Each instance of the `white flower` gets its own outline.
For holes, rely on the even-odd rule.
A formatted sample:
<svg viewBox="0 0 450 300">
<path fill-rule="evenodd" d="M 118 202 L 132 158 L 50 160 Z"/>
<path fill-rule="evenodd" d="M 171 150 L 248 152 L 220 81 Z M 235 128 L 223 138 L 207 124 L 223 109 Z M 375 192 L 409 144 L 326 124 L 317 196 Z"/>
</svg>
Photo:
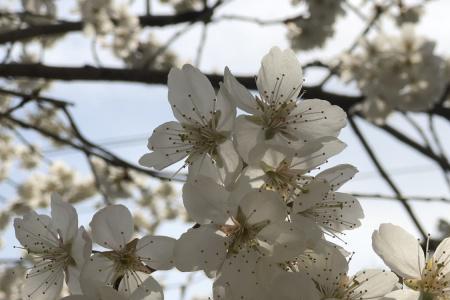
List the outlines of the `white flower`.
<svg viewBox="0 0 450 300">
<path fill-rule="evenodd" d="M 159 170 L 187 157 L 184 166 L 189 165 L 189 176 L 194 177 L 198 174 L 206 174 L 217 177 L 217 170 L 219 170 L 219 181 L 228 184 L 233 181 L 241 165 L 240 159 L 230 138 L 233 129 L 236 112 L 236 108 L 224 94 L 222 86 L 219 90 L 217 97 L 209 80 L 197 69 L 190 65 L 184 65 L 182 69 L 172 68 L 168 79 L 169 99 L 174 115 L 179 122 L 167 122 L 155 129 L 148 143 L 148 147 L 152 152 L 141 157 L 139 164 L 149 167 L 153 167 Z"/>
<path fill-rule="evenodd" d="M 404 284 L 415 292 L 405 289 L 404 292 L 397 292 L 393 295 L 388 295 L 394 299 L 415 299 L 413 298 L 404 298 L 408 295 L 418 298 L 420 295 L 424 299 L 429 299 L 444 300 L 450 298 L 450 283 L 448 279 L 450 275 L 450 238 L 444 239 L 431 257 L 425 255 L 418 240 L 404 230 L 400 227 L 392 224 L 381 224 L 378 230 L 374 231 L 372 238 L 372 243 L 374 251 L 380 256 L 388 267 L 403 279 Z"/>
<path fill-rule="evenodd" d="M 114 9 L 112 0 L 78 0 L 79 4 L 79 8 L 83 21 L 85 24 L 85 29 L 90 33 L 94 33 L 97 35 L 104 35 L 110 32 L 114 27 L 114 25 L 111 19 L 111 16 Z"/>
<path fill-rule="evenodd" d="M 32 14 L 39 15 L 45 15 L 49 17 L 54 18 L 56 15 L 56 8 L 55 4 L 53 0 L 22 0 L 22 3 L 24 10 Z"/>
<path fill-rule="evenodd" d="M 186 183 L 183 188 L 183 198 L 186 209 L 193 220 L 198 224 L 183 234 L 177 242 L 175 248 L 175 264 L 178 269 L 185 272 L 199 270 L 204 270 L 208 276 L 218 276 L 215 286 L 216 293 L 222 294 L 231 289 L 234 295 L 247 296 L 253 292 L 258 282 L 258 276 L 255 269 L 263 257 L 270 257 L 272 261 L 279 263 L 291 259 L 306 248 L 308 244 L 320 237 L 320 233 L 313 224 L 299 228 L 286 221 L 286 209 L 279 195 L 275 192 L 253 190 L 236 195 L 215 183 L 210 178 L 200 177 L 195 181 Z"/>
<path fill-rule="evenodd" d="M 313 180 L 303 187 L 301 191 L 294 200 L 292 210 L 290 214 L 292 221 L 302 223 L 305 218 L 310 219 L 320 226 L 325 233 L 333 237 L 345 230 L 350 230 L 360 226 L 361 224 L 359 220 L 364 217 L 363 211 L 358 200 L 350 194 L 335 192 L 339 187 L 348 180 L 357 172 L 356 168 L 350 165 L 339 165 L 324 171 L 316 176 Z"/>
<path fill-rule="evenodd" d="M 78 217 L 74 208 L 70 204 L 63 202 L 55 193 L 51 200 L 51 218 L 45 215 L 40 215 L 33 211 L 24 216 L 23 219 L 17 218 L 14 221 L 16 237 L 22 245 L 32 256 L 37 258 L 38 262 L 27 273 L 24 284 L 23 291 L 24 299 L 41 299 L 46 300 L 58 298 L 62 289 L 64 278 L 70 290 L 74 293 L 79 292 L 79 282 L 78 280 L 80 269 L 89 257 L 91 252 L 91 241 L 83 227 L 78 228 Z"/>
<path fill-rule="evenodd" d="M 123 58 L 128 56 L 138 48 L 139 44 L 139 36 L 141 32 L 141 29 L 138 17 L 130 12 L 126 6 L 116 9 L 115 19 L 114 34 L 114 38 L 112 47 L 114 52 L 118 57 Z"/>
<path fill-rule="evenodd" d="M 401 36 L 389 36 L 382 34 L 372 41 L 366 42 L 362 45 L 362 51 L 343 57 L 343 74 L 349 79 L 355 79 L 366 98 L 357 108 L 370 120 L 382 123 L 393 110 L 422 112 L 431 109 L 440 98 L 446 87 L 447 77 L 444 59 L 434 53 L 435 43 L 420 37 L 415 34 L 412 24 L 402 27 Z"/>
<path fill-rule="evenodd" d="M 103 282 L 91 278 L 88 280 L 81 280 L 81 286 L 83 291 L 83 295 L 73 295 L 62 298 L 62 300 L 164 300 L 163 292 L 161 287 L 157 281 L 151 277 L 148 277 L 135 291 L 128 296 L 120 292 L 109 286 L 105 286 Z"/>
<path fill-rule="evenodd" d="M 167 270 L 172 268 L 172 259 L 175 240 L 171 238 L 163 236 L 145 236 L 139 239 L 137 238 L 133 239 L 134 229 L 133 219 L 129 210 L 124 205 L 112 205 L 99 210 L 94 216 L 90 224 L 92 231 L 93 240 L 99 245 L 110 250 L 105 252 L 100 252 L 95 254 L 87 261 L 82 270 L 81 274 L 81 278 L 85 280 L 91 278 L 102 282 L 109 286 L 114 287 L 126 295 L 132 294 L 150 275 L 154 270 Z"/>
<path fill-rule="evenodd" d="M 281 147 L 274 147 L 268 148 L 262 145 L 257 146 L 253 151 L 248 165 L 243 171 L 239 179 L 238 184 L 250 185 L 252 188 L 274 190 L 281 194 L 285 201 L 301 191 L 303 186 L 311 177 L 305 175 L 327 161 L 327 159 L 342 151 L 346 145 L 337 139 L 332 137 L 326 137 L 305 143 L 305 145 L 295 151 L 293 149 Z"/>
<path fill-rule="evenodd" d="M 308 6 L 308 18 L 305 17 L 297 18 L 287 24 L 289 30 L 287 36 L 291 43 L 291 47 L 295 50 L 309 50 L 319 46 L 323 46 L 327 39 L 334 35 L 334 24 L 339 14 L 345 14 L 345 11 L 342 7 L 343 0 L 320 0 L 322 1 L 312 0 L 302 1 L 298 0 L 294 0 L 291 2 L 295 5 L 301 3 L 307 2 Z"/>
<path fill-rule="evenodd" d="M 235 128 L 235 137 L 238 150 L 243 159 L 247 162 L 250 156 L 249 152 L 258 144 L 264 142 L 272 145 L 297 147 L 307 141 L 326 136 L 337 136 L 340 130 L 346 123 L 346 113 L 337 106 L 332 106 L 329 102 L 317 99 L 297 101 L 303 82 L 303 74 L 301 66 L 293 51 L 289 49 L 282 51 L 275 46 L 262 60 L 262 65 L 258 74 L 257 85 L 260 96 L 254 97 L 235 79 L 228 69 L 225 70 L 224 84 L 225 92 L 236 104 L 240 108 L 251 115 L 244 115 L 237 118 Z"/>
<path fill-rule="evenodd" d="M 361 271 L 352 276 L 348 276 L 348 262 L 338 249 L 331 247 L 327 247 L 320 252 L 315 252 L 308 250 L 298 260 L 298 272 L 288 272 L 280 274 L 273 282 L 274 290 L 274 295 L 278 295 L 277 299 L 290 300 L 302 299 L 307 300 L 322 300 L 320 299 L 346 300 L 379 299 L 391 291 L 392 291 L 398 281 L 397 277 L 394 273 L 382 270 L 369 269 Z"/>
</svg>

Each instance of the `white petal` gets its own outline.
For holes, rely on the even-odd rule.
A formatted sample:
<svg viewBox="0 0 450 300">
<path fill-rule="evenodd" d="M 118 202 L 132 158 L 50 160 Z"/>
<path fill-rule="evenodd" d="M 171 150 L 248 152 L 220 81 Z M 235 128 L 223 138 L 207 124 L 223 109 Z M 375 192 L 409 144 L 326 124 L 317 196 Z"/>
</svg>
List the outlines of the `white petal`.
<svg viewBox="0 0 450 300">
<path fill-rule="evenodd" d="M 188 153 L 187 152 L 191 147 L 188 142 L 182 141 L 180 136 L 184 131 L 182 125 L 176 122 L 167 122 L 157 127 L 153 132 L 152 136 L 149 138 L 148 145 L 149 150 L 153 151 L 142 156 L 139 160 L 139 164 L 148 167 L 153 167 L 159 170 L 161 170 L 170 165 L 186 157 Z"/>
<path fill-rule="evenodd" d="M 252 191 L 248 193 L 243 197 L 241 202 L 240 207 L 243 213 L 247 218 L 246 222 L 249 224 L 256 224 L 256 223 L 269 221 L 271 223 L 276 223 L 284 221 L 287 215 L 286 209 L 282 199 L 280 195 L 276 192 L 261 190 L 262 191 Z"/>
<path fill-rule="evenodd" d="M 346 258 L 342 255 L 338 249 L 331 247 L 327 249 L 321 249 L 322 253 L 318 253 L 308 250 L 298 259 L 299 269 L 307 272 L 315 282 L 321 286 L 327 291 L 334 291 L 335 287 L 339 284 L 342 275 L 346 275 L 348 271 L 348 264 Z M 330 297 L 333 295 L 323 295 Z"/>
<path fill-rule="evenodd" d="M 260 95 L 268 102 L 274 102 L 281 103 L 298 97 L 303 81 L 303 75 L 302 68 L 294 52 L 289 49 L 282 51 L 277 47 L 273 47 L 270 51 L 262 60 L 261 67 L 258 73 L 257 85 Z"/>
<path fill-rule="evenodd" d="M 374 231 L 372 238 L 372 245 L 374 250 L 383 260 L 387 266 L 404 279 L 420 279 L 424 264 L 425 259 L 423 251 L 419 243 L 415 238 L 400 227 L 392 224 L 381 224 L 378 230 Z"/>
<path fill-rule="evenodd" d="M 101 281 L 97 278 L 90 277 L 86 277 L 83 273 L 81 273 L 80 278 L 80 283 L 83 293 L 88 299 L 92 300 L 96 300 L 101 298 L 100 290 L 105 287 L 105 282 Z"/>
<path fill-rule="evenodd" d="M 331 186 L 331 190 L 335 191 L 348 181 L 353 178 L 353 177 L 358 171 L 354 166 L 347 164 L 341 164 L 323 171 L 316 176 L 316 179 L 324 180 L 328 182 Z"/>
<path fill-rule="evenodd" d="M 272 169 L 278 168 L 281 164 L 288 156 L 292 154 L 292 150 L 282 147 L 277 147 L 276 149 L 272 147 L 268 147 L 264 144 L 258 144 L 252 151 L 249 160 L 249 165 L 261 167 L 269 167 Z"/>
<path fill-rule="evenodd" d="M 116 290 L 110 287 L 105 286 L 99 288 L 99 300 L 123 300 L 127 300 L 128 298 L 123 295 Z"/>
<path fill-rule="evenodd" d="M 359 283 L 357 287 L 353 289 L 347 294 L 350 298 L 351 296 L 365 299 L 377 299 L 382 297 L 388 293 L 392 291 L 398 282 L 398 277 L 393 273 L 388 271 L 380 270 L 373 270 L 364 270 L 359 272 L 353 276 L 351 280 Z"/>
<path fill-rule="evenodd" d="M 249 162 L 249 152 L 258 144 L 264 142 L 264 131 L 262 127 L 253 122 L 248 119 L 248 116 L 241 115 L 236 118 L 235 125 L 234 136 L 236 145 L 238 152 L 242 158 L 245 162 Z"/>
<path fill-rule="evenodd" d="M 397 290 L 390 293 L 384 296 L 381 300 L 417 300 L 421 299 L 421 297 L 420 292 L 412 290 L 407 289 L 403 289 L 401 290 Z"/>
<path fill-rule="evenodd" d="M 343 232 L 341 231 L 354 229 L 362 225 L 360 220 L 364 218 L 363 210 L 359 202 L 356 198 L 349 194 L 344 193 L 334 192 L 335 193 L 330 193 L 326 204 L 328 212 L 327 220 L 323 219 L 325 223 L 324 225 L 331 227 L 336 231 Z"/>
<path fill-rule="evenodd" d="M 223 94 L 229 101 L 233 101 L 237 107 L 251 114 L 259 114 L 255 98 L 244 86 L 237 81 L 235 77 L 231 73 L 227 66 L 224 72 L 224 82 L 221 88 L 223 87 Z"/>
<path fill-rule="evenodd" d="M 60 196 L 54 193 L 51 198 L 51 210 L 52 220 L 55 228 L 63 239 L 64 244 L 70 243 L 77 233 L 78 229 L 78 216 L 76 211 L 74 207 L 67 202 L 63 202 Z"/>
<path fill-rule="evenodd" d="M 37 269 L 32 269 L 27 275 L 24 281 L 23 289 L 22 291 L 23 299 L 38 300 L 52 300 L 59 299 L 63 284 L 64 279 L 64 275 L 62 267 L 53 271 L 44 271 L 41 267 L 39 272 L 37 272 Z"/>
<path fill-rule="evenodd" d="M 217 96 L 217 100 L 215 105 L 213 106 L 214 110 L 219 117 L 216 127 L 217 131 L 222 132 L 231 132 L 234 126 L 234 122 L 236 118 L 236 106 L 234 102 L 227 96 L 224 85 L 221 84 Z"/>
<path fill-rule="evenodd" d="M 122 205 L 110 205 L 98 211 L 94 216 L 90 224 L 92 231 L 93 240 L 98 244 L 109 249 L 120 250 L 131 240 L 134 230 L 134 225 L 132 216 L 128 208 Z"/>
<path fill-rule="evenodd" d="M 277 276 L 272 286 L 273 286 L 273 289 L 271 292 L 271 299 L 296 300 L 320 300 L 321 296 L 316 287 L 314 283 L 305 273 L 301 272 L 285 272 Z"/>
<path fill-rule="evenodd" d="M 312 209 L 317 205 L 328 198 L 330 187 L 328 183 L 320 181 L 314 180 L 304 187 L 304 191 L 297 196 L 294 201 L 291 215 L 294 221 L 296 216 L 303 213 L 310 209 Z"/>
<path fill-rule="evenodd" d="M 200 176 L 212 178 L 217 183 L 226 187 L 231 186 L 239 175 L 243 164 L 231 140 L 227 140 L 216 147 L 217 156 L 216 154 L 213 160 L 207 153 L 194 160 L 190 159 L 191 162 L 189 166 L 188 177 L 188 181 L 194 181 Z"/>
<path fill-rule="evenodd" d="M 80 280 L 82 289 L 85 294 L 89 288 L 89 294 L 95 293 L 96 285 L 97 287 L 100 283 L 109 285 L 111 286 L 115 284 L 116 277 L 115 266 L 114 261 L 110 260 L 100 253 L 95 253 L 90 259 L 86 261 L 81 271 Z M 97 283 L 94 286 L 93 283 Z"/>
<path fill-rule="evenodd" d="M 229 186 L 234 183 L 239 174 L 242 169 L 242 162 L 238 153 L 237 152 L 233 143 L 231 140 L 227 140 L 222 143 L 217 147 L 217 151 L 220 158 L 221 163 L 218 165 L 220 173 L 222 173 L 221 177 L 223 178 L 222 181 L 225 186 Z"/>
<path fill-rule="evenodd" d="M 257 237 L 263 247 L 269 249 L 272 260 L 276 262 L 284 262 L 298 256 L 301 253 L 309 246 L 309 241 L 320 239 L 321 233 L 317 227 L 310 223 L 310 227 L 300 228 L 300 227 L 288 222 L 283 222 L 281 223 L 274 223 L 270 224 L 264 228 L 258 233 Z"/>
<path fill-rule="evenodd" d="M 445 238 L 438 246 L 434 254 L 433 255 L 433 260 L 436 264 L 437 265 L 442 265 L 439 269 L 439 274 L 445 274 L 445 277 L 449 276 L 448 273 L 450 273 L 450 238 Z"/>
<path fill-rule="evenodd" d="M 164 236 L 153 236 L 147 235 L 140 239 L 139 240 L 136 246 L 136 254 L 141 260 L 143 262 L 151 268 L 157 270 L 167 270 L 173 268 L 173 256 L 174 248 L 176 240 L 172 238 Z"/>
<path fill-rule="evenodd" d="M 327 136 L 338 136 L 340 131 L 346 124 L 346 114 L 339 106 L 331 105 L 328 101 L 316 99 L 311 100 L 306 100 L 300 101 L 297 107 L 290 115 L 297 115 L 297 122 L 289 127 L 297 133 L 298 138 L 308 141 Z"/>
<path fill-rule="evenodd" d="M 89 235 L 86 231 L 83 226 L 81 227 L 80 227 L 74 240 L 71 246 L 71 256 L 75 261 L 76 265 L 81 268 L 84 264 L 86 260 L 88 260 L 91 254 L 92 246 L 92 241 Z"/>
<path fill-rule="evenodd" d="M 207 77 L 201 73 L 198 69 L 190 65 L 184 65 L 182 69 L 174 68 L 171 69 L 168 76 L 168 96 L 174 115 L 181 123 L 199 125 L 204 123 L 203 116 L 208 120 L 210 119 L 214 104 L 215 92 Z"/>
<path fill-rule="evenodd" d="M 128 299 L 130 298 L 131 294 L 133 294 L 141 285 L 144 281 L 151 277 L 150 273 L 146 273 L 135 271 L 133 271 L 127 270 L 121 279 L 119 284 L 118 291 Z"/>
<path fill-rule="evenodd" d="M 201 224 L 205 224 L 213 222 L 217 224 L 225 224 L 230 215 L 234 215 L 236 210 L 229 206 L 227 200 L 229 196 L 229 192 L 223 187 L 219 185 L 210 178 L 201 176 L 195 181 L 186 183 L 183 187 L 183 203 L 190 217 L 196 222 Z"/>
<path fill-rule="evenodd" d="M 159 283 L 152 277 L 148 277 L 131 295 L 129 299 L 130 300 L 162 300 L 164 299 L 163 290 Z"/>
<path fill-rule="evenodd" d="M 66 283 L 68 287 L 71 294 L 83 294 L 82 290 L 81 289 L 80 282 L 79 280 L 81 271 L 80 268 L 75 267 L 69 265 L 67 268 L 66 275 L 65 280 L 66 278 Z"/>
<path fill-rule="evenodd" d="M 315 179 L 303 188 L 306 190 L 295 198 L 291 215 L 295 223 L 297 217 L 306 217 L 311 219 L 324 229 L 324 231 L 328 231 L 332 235 L 347 230 L 355 229 L 361 225 L 360 219 L 364 218 L 364 214 L 359 202 L 356 198 L 349 194 L 334 192 L 330 192 L 331 188 L 328 182 Z"/>
<path fill-rule="evenodd" d="M 259 299 L 267 299 L 267 287 L 260 283 L 256 272 L 260 257 L 259 253 L 253 250 L 243 250 L 238 253 L 227 257 L 213 286 L 214 299 Z"/>
<path fill-rule="evenodd" d="M 216 229 L 215 225 L 203 225 L 199 227 L 190 229 L 177 240 L 174 251 L 175 261 L 175 265 L 181 272 L 190 272 L 200 270 L 204 270 L 208 276 L 212 276 L 220 267 L 225 259 L 227 247 L 227 238 L 216 233 Z"/>
<path fill-rule="evenodd" d="M 304 146 L 297 150 L 296 150 L 291 162 L 290 168 L 296 170 L 299 172 L 305 173 L 319 166 L 327 161 L 331 157 L 339 153 L 345 149 L 346 144 L 335 138 L 331 137 L 323 137 L 306 143 Z"/>
<path fill-rule="evenodd" d="M 59 242 L 56 231 L 53 227 L 51 219 L 45 215 L 39 215 L 33 211 L 23 216 L 23 219 L 18 218 L 14 219 L 14 225 L 16 238 L 22 245 L 25 248 L 32 252 L 39 253 L 55 248 L 59 247 Z"/>
</svg>

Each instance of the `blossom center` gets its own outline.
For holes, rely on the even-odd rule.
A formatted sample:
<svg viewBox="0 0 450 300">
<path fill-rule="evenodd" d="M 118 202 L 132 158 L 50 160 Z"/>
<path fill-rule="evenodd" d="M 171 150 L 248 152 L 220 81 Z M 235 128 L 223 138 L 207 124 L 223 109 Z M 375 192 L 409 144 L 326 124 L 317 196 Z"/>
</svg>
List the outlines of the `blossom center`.
<svg viewBox="0 0 450 300">
<path fill-rule="evenodd" d="M 136 272 L 136 271 L 150 274 L 152 270 L 147 266 L 143 264 L 140 257 L 136 255 L 136 248 L 138 239 L 134 239 L 125 246 L 123 250 L 119 251 L 112 251 L 104 252 L 101 254 L 114 261 L 116 278 L 120 278 L 124 276 L 128 272 Z"/>
<path fill-rule="evenodd" d="M 250 224 L 246 221 L 250 218 L 245 215 L 239 206 L 237 216 L 231 218 L 232 224 L 226 224 L 219 227 L 219 229 L 227 236 L 231 238 L 231 242 L 229 243 L 228 250 L 229 255 L 238 253 L 241 249 L 246 248 L 250 248 L 258 246 L 259 244 L 256 238 L 257 234 L 265 227 L 270 223 L 270 220 L 266 220 L 252 224 Z"/>
<path fill-rule="evenodd" d="M 444 295 L 449 286 L 449 281 L 445 277 L 446 274 L 443 274 L 442 270 L 446 265 L 432 258 L 427 261 L 423 270 L 421 279 L 406 279 L 404 282 L 407 286 L 417 291 L 421 291 L 423 295 L 424 299 L 441 299 L 443 300 L 449 298 L 450 295 Z"/>
</svg>

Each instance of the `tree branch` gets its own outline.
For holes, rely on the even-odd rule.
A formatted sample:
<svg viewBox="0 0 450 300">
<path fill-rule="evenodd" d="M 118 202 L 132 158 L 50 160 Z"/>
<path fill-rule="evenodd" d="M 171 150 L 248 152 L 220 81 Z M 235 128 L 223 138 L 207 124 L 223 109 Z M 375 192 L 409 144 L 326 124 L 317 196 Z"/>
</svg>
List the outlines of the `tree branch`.
<svg viewBox="0 0 450 300">
<path fill-rule="evenodd" d="M 414 201 L 414 200 L 426 202 L 441 202 L 446 204 L 450 204 L 450 199 L 448 198 L 442 197 L 420 196 L 403 196 L 403 198 L 400 198 L 397 196 L 384 195 L 376 193 L 372 194 L 362 193 L 351 193 L 351 195 L 357 198 L 364 198 L 369 199 L 371 198 L 385 200 L 408 200 Z"/>
<path fill-rule="evenodd" d="M 81 151 L 84 153 L 89 153 L 90 155 L 98 157 L 108 162 L 110 165 L 132 170 L 163 180 L 169 180 L 185 182 L 185 178 L 174 177 L 169 174 L 164 173 L 155 171 L 138 166 L 128 162 L 120 158 L 103 148 L 99 146 L 94 147 L 100 151 L 93 151 L 92 147 L 75 142 L 51 132 L 45 129 L 37 127 L 17 118 L 10 115 L 5 115 L 0 113 L 0 118 L 3 118 L 20 127 L 24 129 L 32 130 L 37 132 L 44 136 L 60 143 Z M 91 141 L 90 145 L 94 145 Z"/>
<path fill-rule="evenodd" d="M 349 122 L 353 130 L 363 146 L 381 176 L 384 180 L 390 187 L 396 196 L 401 204 L 405 209 L 413 222 L 414 223 L 424 239 L 427 239 L 427 235 L 424 229 L 420 223 L 417 217 L 409 204 L 402 195 L 400 191 L 394 183 L 377 158 L 375 154 L 369 145 L 359 129 L 352 116 L 350 117 Z"/>
<path fill-rule="evenodd" d="M 36 78 L 71 81 L 76 80 L 105 81 L 115 81 L 132 82 L 167 85 L 168 71 L 136 69 L 106 68 L 97 68 L 92 66 L 74 67 L 64 67 L 50 66 L 39 64 L 0 64 L 0 77 L 19 77 Z M 328 92 L 317 86 L 304 87 L 306 98 L 319 98 L 326 99 L 347 111 L 355 104 L 363 100 L 363 96 L 350 96 Z M 249 89 L 256 89 L 255 76 L 237 76 L 238 81 Z M 218 74 L 206 74 L 215 88 L 219 86 L 219 82 L 223 81 L 223 76 Z"/>
<path fill-rule="evenodd" d="M 65 34 L 71 32 L 75 32 L 83 30 L 83 22 L 80 21 L 76 22 L 63 22 L 55 24 L 34 25 L 34 26 L 22 29 L 13 30 L 0 33 L 0 44 L 8 43 L 40 37 Z M 214 8 L 210 8 L 202 11 L 190 11 L 174 15 L 145 15 L 139 17 L 141 27 L 149 26 L 147 27 L 161 27 L 169 25 L 174 25 L 187 22 L 196 22 L 211 18 Z"/>
</svg>

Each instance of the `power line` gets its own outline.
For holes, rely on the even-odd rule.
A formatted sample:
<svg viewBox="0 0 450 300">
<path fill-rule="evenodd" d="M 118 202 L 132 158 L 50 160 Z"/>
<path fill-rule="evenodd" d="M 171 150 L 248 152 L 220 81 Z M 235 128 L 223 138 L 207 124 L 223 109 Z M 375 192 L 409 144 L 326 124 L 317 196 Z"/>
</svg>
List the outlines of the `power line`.
<svg viewBox="0 0 450 300">
<path fill-rule="evenodd" d="M 151 134 L 146 133 L 144 134 L 138 134 L 130 136 L 115 138 L 109 138 L 100 140 L 95 143 L 101 146 L 109 146 L 112 148 L 114 148 L 126 146 L 130 146 L 137 143 L 142 143 L 142 145 L 146 145 L 146 141 Z M 64 147 L 53 148 L 47 149 L 42 151 L 43 154 L 48 155 L 60 155 L 69 154 L 73 152 L 77 152 L 79 151 L 69 146 L 62 146 Z"/>
</svg>

